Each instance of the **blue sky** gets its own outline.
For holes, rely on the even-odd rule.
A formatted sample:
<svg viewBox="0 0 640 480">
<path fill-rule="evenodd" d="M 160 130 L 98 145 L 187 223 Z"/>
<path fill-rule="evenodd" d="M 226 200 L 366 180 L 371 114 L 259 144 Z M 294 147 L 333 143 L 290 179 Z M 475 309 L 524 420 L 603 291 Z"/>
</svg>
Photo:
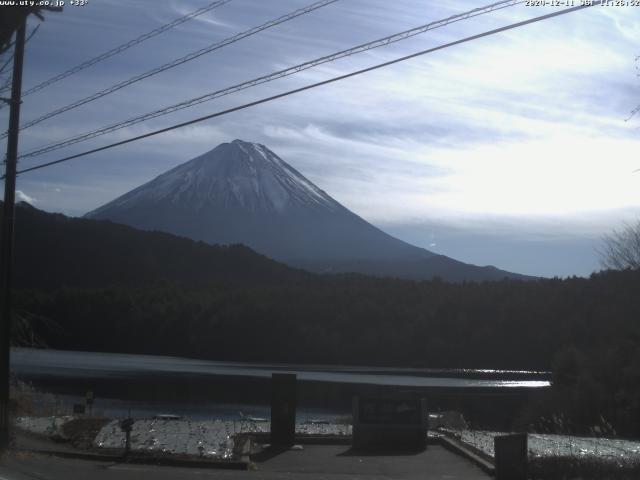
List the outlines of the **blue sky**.
<svg viewBox="0 0 640 480">
<path fill-rule="evenodd" d="M 122 147 L 21 176 L 17 188 L 39 208 L 80 216 L 167 170 L 235 137 L 265 144 L 341 203 L 382 229 L 416 245 L 475 264 L 492 264 L 511 271 L 544 276 L 586 275 L 599 268 L 597 249 L 603 234 L 639 217 L 640 169 L 640 119 L 625 120 L 640 101 L 636 56 L 640 54 L 640 7 L 595 7 L 430 54 L 381 70 Z M 375 39 L 484 5 L 476 0 L 453 2 L 418 0 L 342 0 L 25 130 L 20 144 L 23 151 Z M 24 99 L 22 119 L 27 121 L 125 79 L 308 4 L 311 0 L 236 0 Z M 49 14 L 26 50 L 24 88 L 28 87 L 210 2 L 204 1 L 91 0 L 85 7 L 66 6 L 62 14 Z M 334 76 L 554 10 L 520 5 L 462 22 L 122 130 L 110 135 L 22 162 L 26 167 Z M 0 110 L 1 121 L 7 126 L 7 108 Z"/>
</svg>

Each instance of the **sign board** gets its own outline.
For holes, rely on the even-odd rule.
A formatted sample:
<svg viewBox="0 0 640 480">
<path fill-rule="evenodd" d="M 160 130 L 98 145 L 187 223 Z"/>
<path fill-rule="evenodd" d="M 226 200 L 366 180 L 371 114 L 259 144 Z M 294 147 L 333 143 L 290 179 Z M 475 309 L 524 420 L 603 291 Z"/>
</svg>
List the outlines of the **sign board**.
<svg viewBox="0 0 640 480">
<path fill-rule="evenodd" d="M 120 427 L 123 432 L 130 432 L 132 429 L 134 423 L 134 419 L 130 418 L 125 418 L 119 422 Z"/>
<path fill-rule="evenodd" d="M 372 449 L 401 450 L 418 450 L 426 448 L 428 421 L 428 413 L 425 399 L 409 395 L 395 395 L 383 397 L 354 397 L 353 404 L 353 445 L 355 449 L 367 450 Z"/>
<path fill-rule="evenodd" d="M 495 470 L 495 475 L 497 480 L 527 480 L 528 450 L 528 442 L 526 433 L 497 436 L 494 438 Z"/>
<path fill-rule="evenodd" d="M 88 405 L 92 405 L 93 403 L 94 398 L 93 391 L 89 390 L 86 393 L 86 404 Z"/>
<path fill-rule="evenodd" d="M 421 423 L 421 404 L 420 399 L 367 398 L 364 398 L 360 401 L 359 408 L 359 419 L 361 423 L 372 424 L 397 424 L 408 425 Z"/>
</svg>

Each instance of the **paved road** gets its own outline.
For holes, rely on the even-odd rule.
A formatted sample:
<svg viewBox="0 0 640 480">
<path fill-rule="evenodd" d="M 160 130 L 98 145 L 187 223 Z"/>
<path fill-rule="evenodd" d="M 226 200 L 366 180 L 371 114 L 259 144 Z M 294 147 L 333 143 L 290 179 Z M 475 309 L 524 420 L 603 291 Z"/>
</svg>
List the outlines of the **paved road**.
<svg viewBox="0 0 640 480">
<path fill-rule="evenodd" d="M 0 480 L 66 480 L 70 479 L 121 480 L 167 480 L 172 479 L 199 480 L 216 479 L 279 480 L 296 478 L 311 480 L 321 479 L 334 480 L 365 478 L 371 480 L 406 479 L 439 480 L 484 480 L 490 477 L 473 464 L 439 446 L 429 446 L 428 451 L 413 455 L 364 456 L 352 454 L 347 446 L 305 446 L 304 451 L 288 451 L 274 456 L 257 459 L 255 471 L 240 471 L 199 468 L 184 468 L 69 459 L 28 453 L 12 453 L 0 460 Z"/>
</svg>

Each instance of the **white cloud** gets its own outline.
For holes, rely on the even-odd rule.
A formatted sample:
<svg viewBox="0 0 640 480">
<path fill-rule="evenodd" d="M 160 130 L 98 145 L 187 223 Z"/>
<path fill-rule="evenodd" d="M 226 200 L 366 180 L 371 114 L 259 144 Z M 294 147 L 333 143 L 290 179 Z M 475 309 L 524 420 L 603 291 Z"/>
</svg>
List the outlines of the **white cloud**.
<svg viewBox="0 0 640 480">
<path fill-rule="evenodd" d="M 640 198 L 637 193 L 640 187 L 640 176 L 632 172 L 639 164 L 637 153 L 640 149 L 640 140 L 624 140 L 584 137 L 559 133 L 546 139 L 495 145 L 477 145 L 465 150 L 454 150 L 438 152 L 429 159 L 436 164 L 449 167 L 453 170 L 449 175 L 430 179 L 429 183 L 444 187 L 444 191 L 422 195 L 416 192 L 416 200 L 423 204 L 427 211 L 435 209 L 443 211 L 475 213 L 491 212 L 495 214 L 559 216 L 620 209 L 631 206 L 640 207 Z"/>
</svg>

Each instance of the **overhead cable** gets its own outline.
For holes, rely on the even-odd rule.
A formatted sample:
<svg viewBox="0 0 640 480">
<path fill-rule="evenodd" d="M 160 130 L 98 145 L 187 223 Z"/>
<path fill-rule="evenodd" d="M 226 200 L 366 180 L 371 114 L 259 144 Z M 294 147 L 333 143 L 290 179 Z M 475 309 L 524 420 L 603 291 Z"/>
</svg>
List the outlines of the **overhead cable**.
<svg viewBox="0 0 640 480">
<path fill-rule="evenodd" d="M 475 9 L 398 33 L 309 61 L 219 90 L 166 107 L 101 128 L 84 133 L 68 139 L 44 146 L 38 147 L 21 155 L 19 158 L 27 158 L 36 156 L 109 133 L 161 116 L 166 115 L 202 103 L 262 84 L 295 74 L 308 69 L 346 57 L 394 43 L 434 29 L 501 9 L 524 3 L 525 0 L 506 0 Z"/>
<path fill-rule="evenodd" d="M 600 3 L 585 4 L 561 10 L 491 30 L 411 54 L 366 68 L 318 82 L 282 93 L 204 116 L 127 139 L 66 157 L 20 170 L 16 173 L 22 174 L 65 162 L 119 146 L 137 141 L 190 125 L 265 103 L 291 95 L 352 77 L 411 59 L 440 50 L 527 25 L 584 9 Z"/>
<path fill-rule="evenodd" d="M 22 97 L 27 96 L 74 74 L 92 66 L 106 59 L 122 52 L 130 48 L 194 18 L 232 1 L 233 0 L 216 0 L 208 5 L 176 19 L 171 22 L 164 25 L 142 35 L 128 42 L 103 53 L 57 75 L 23 92 Z"/>
<path fill-rule="evenodd" d="M 335 2 L 339 0 L 320 0 L 306 7 L 294 11 L 246 31 L 223 40 L 191 53 L 143 73 L 134 76 L 84 98 L 62 107 L 47 113 L 22 125 L 20 128 L 25 129 L 40 123 L 46 120 L 96 100 L 145 79 L 195 59 L 201 56 L 219 49 L 267 29 L 288 21 Z M 5 132 L 0 138 L 4 138 L 6 134 Z"/>
</svg>

